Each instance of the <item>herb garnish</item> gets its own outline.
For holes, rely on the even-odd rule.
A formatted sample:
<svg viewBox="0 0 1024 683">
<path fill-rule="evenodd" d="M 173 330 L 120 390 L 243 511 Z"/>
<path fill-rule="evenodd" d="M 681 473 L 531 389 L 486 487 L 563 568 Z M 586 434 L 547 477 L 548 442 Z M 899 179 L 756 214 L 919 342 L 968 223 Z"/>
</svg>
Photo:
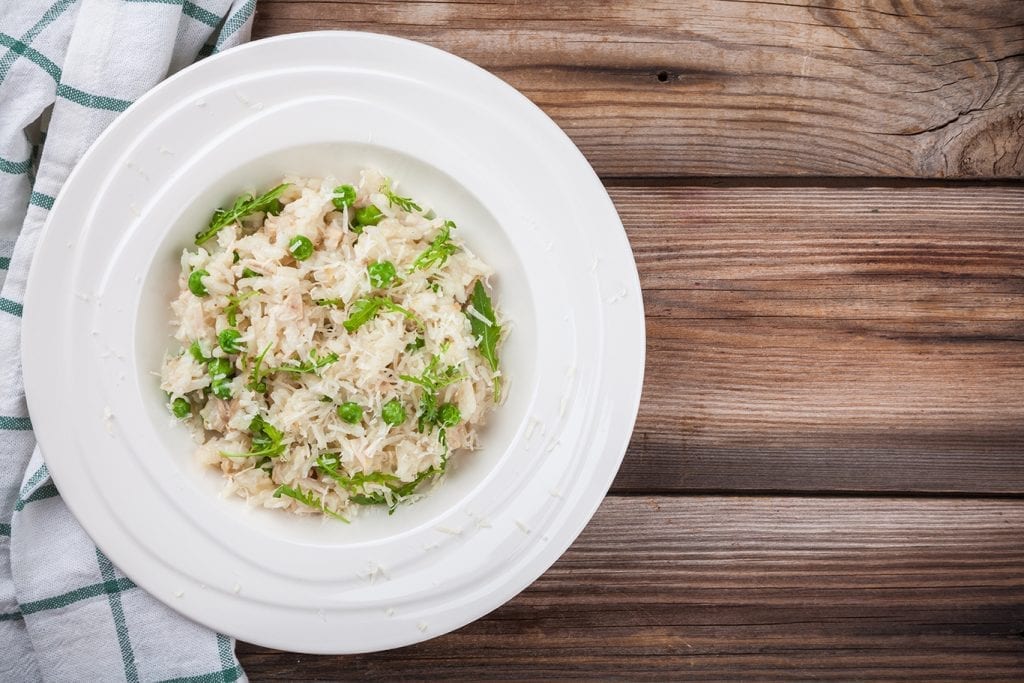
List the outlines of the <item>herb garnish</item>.
<svg viewBox="0 0 1024 683">
<path fill-rule="evenodd" d="M 419 410 L 417 417 L 417 431 L 421 433 L 435 427 L 439 427 L 443 430 L 448 426 L 440 419 L 446 406 L 438 406 L 437 395 L 440 389 L 462 380 L 468 376 L 464 373 L 460 373 L 456 366 L 448 366 L 444 371 L 439 371 L 440 356 L 434 353 L 430 362 L 420 376 L 400 375 L 400 379 L 419 385 L 423 388 Z"/>
<path fill-rule="evenodd" d="M 284 453 L 283 433 L 271 424 L 263 419 L 260 415 L 255 415 L 250 423 L 249 428 L 251 435 L 251 447 L 249 451 L 244 453 L 234 453 L 220 452 L 221 456 L 230 458 L 251 457 L 277 457 Z"/>
<path fill-rule="evenodd" d="M 263 379 L 271 371 L 262 369 L 263 362 L 266 355 L 274 344 L 270 342 L 256 358 L 249 376 L 249 381 L 246 388 L 252 391 L 262 393 L 267 390 L 267 386 Z"/>
<path fill-rule="evenodd" d="M 348 476 L 341 474 L 338 470 L 340 461 L 336 453 L 323 453 L 316 459 L 316 466 L 322 474 L 333 479 L 349 492 L 358 492 L 366 483 L 371 483 L 389 486 L 394 482 L 401 482 L 397 476 L 381 472 L 361 472 Z"/>
<path fill-rule="evenodd" d="M 497 372 L 499 367 L 499 360 L 497 354 L 497 346 L 500 336 L 501 328 L 496 319 L 491 301 L 483 285 L 481 280 L 477 280 L 474 287 L 470 303 L 466 310 L 466 314 L 470 322 L 472 334 L 477 340 L 477 349 L 487 362 L 493 372 Z M 500 377 L 494 377 L 494 399 L 496 403 L 500 397 Z"/>
<path fill-rule="evenodd" d="M 201 245 L 215 236 L 222 228 L 256 212 L 263 212 L 273 215 L 278 215 L 283 208 L 278 198 L 290 184 L 286 183 L 279 185 L 257 198 L 250 194 L 242 195 L 236 198 L 230 209 L 217 209 L 213 214 L 209 223 L 208 228 L 196 234 L 195 239 L 195 245 Z"/>
<path fill-rule="evenodd" d="M 387 199 L 390 206 L 397 206 L 407 212 L 418 212 L 422 211 L 421 207 L 409 198 L 398 195 L 391 189 L 391 179 L 385 179 L 379 190 Z"/>
<path fill-rule="evenodd" d="M 434 267 L 443 267 L 449 257 L 458 251 L 459 247 L 450 241 L 450 231 L 456 227 L 456 223 L 446 219 L 441 229 L 424 252 L 420 254 L 409 269 L 410 273 L 420 270 L 424 270 Z"/>
<path fill-rule="evenodd" d="M 349 520 L 332 510 L 328 509 L 320 498 L 311 492 L 302 490 L 296 487 L 295 488 L 285 485 L 281 485 L 273 492 L 273 497 L 279 498 L 283 495 L 291 498 L 311 508 L 318 509 L 325 514 L 348 524 Z"/>
<path fill-rule="evenodd" d="M 243 294 L 227 296 L 229 303 L 224 310 L 229 325 L 233 327 L 237 325 L 237 313 L 242 302 L 260 293 L 256 289 Z"/>
<path fill-rule="evenodd" d="M 327 298 L 323 299 L 315 299 L 314 302 L 316 305 L 334 308 L 343 308 L 345 304 L 341 298 Z"/>
<path fill-rule="evenodd" d="M 432 467 L 420 473 L 412 482 L 403 482 L 397 476 L 382 472 L 359 472 L 347 477 L 338 471 L 340 461 L 335 453 L 324 453 L 317 458 L 316 467 L 321 475 L 331 478 L 350 493 L 349 501 L 361 505 L 373 505 L 382 504 L 389 505 L 389 514 L 393 514 L 399 502 L 413 493 L 419 484 L 429 476 L 443 472 L 444 462 L 440 469 Z M 381 491 L 368 492 L 365 488 L 365 484 L 376 484 L 390 489 L 390 495 Z"/>
<path fill-rule="evenodd" d="M 424 325 L 421 319 L 409 310 L 400 306 L 387 297 L 367 297 L 353 302 L 350 309 L 349 317 L 344 321 L 343 325 L 348 332 L 354 332 L 360 327 L 377 316 L 381 310 L 385 310 L 400 313 L 422 329 Z"/>
<path fill-rule="evenodd" d="M 268 375 L 275 372 L 289 372 L 297 374 L 301 374 L 306 373 L 315 374 L 321 369 L 337 361 L 340 357 L 335 353 L 329 353 L 321 358 L 315 348 L 310 353 L 308 362 L 296 362 L 292 365 L 277 366 L 266 370 L 263 374 Z"/>
<path fill-rule="evenodd" d="M 198 340 L 192 342 L 189 348 L 189 353 L 198 363 L 205 364 L 209 359 L 203 352 L 200 344 Z"/>
</svg>

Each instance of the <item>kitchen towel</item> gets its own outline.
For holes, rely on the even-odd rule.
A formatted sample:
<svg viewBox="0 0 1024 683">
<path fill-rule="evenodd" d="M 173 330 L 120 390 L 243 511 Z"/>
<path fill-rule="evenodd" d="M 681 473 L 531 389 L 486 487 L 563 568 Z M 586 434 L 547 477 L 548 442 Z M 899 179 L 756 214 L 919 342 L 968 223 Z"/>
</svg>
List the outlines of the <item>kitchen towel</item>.
<svg viewBox="0 0 1024 683">
<path fill-rule="evenodd" d="M 149 681 L 168 680 L 206 682 L 246 680 L 234 654 L 234 640 L 197 625 L 158 602 L 122 574 L 90 540 L 62 502 L 36 444 L 24 397 L 20 356 L 22 303 L 31 260 L 47 214 L 71 169 L 104 128 L 137 98 L 166 77 L 200 59 L 248 40 L 257 0 L 0 0 L 0 644 L 0 681 Z M 55 375 L 54 385 L 59 387 L 64 378 Z"/>
</svg>

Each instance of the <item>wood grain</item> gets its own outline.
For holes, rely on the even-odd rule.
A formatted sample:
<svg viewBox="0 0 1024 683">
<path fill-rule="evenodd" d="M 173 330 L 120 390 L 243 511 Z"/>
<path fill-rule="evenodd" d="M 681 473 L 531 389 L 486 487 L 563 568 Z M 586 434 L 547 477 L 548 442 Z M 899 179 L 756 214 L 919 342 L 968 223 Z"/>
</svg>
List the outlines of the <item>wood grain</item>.
<svg viewBox="0 0 1024 683">
<path fill-rule="evenodd" d="M 240 659 L 251 680 L 459 679 L 794 680 L 1020 680 L 1024 662 L 1024 184 L 952 183 L 919 179 L 1024 178 L 1024 2 L 1009 0 L 751 0 L 522 2 L 517 0 L 259 0 L 254 37 L 331 28 L 375 31 L 420 40 L 477 62 L 521 90 L 563 126 L 609 185 L 638 259 L 647 315 L 648 367 L 637 429 L 611 495 L 575 545 L 534 585 L 496 612 L 454 633 L 403 650 L 353 657 L 311 657 L 238 644 Z"/>
<path fill-rule="evenodd" d="M 491 615 L 454 633 L 411 647 L 386 653 L 348 657 L 316 657 L 281 653 L 239 644 L 241 660 L 251 680 L 473 679 L 578 678 L 745 680 L 752 678 L 842 680 L 1018 680 L 1024 664 L 1024 506 L 1006 501 L 800 499 L 642 496 L 609 498 L 575 545 L 533 586 Z"/>
<path fill-rule="evenodd" d="M 761 490 L 1024 493 L 1024 215 L 1024 186 L 949 186 L 844 189 L 805 187 L 619 187 L 612 190 L 639 265 L 647 315 L 648 357 L 644 395 L 633 441 L 613 491 Z"/>
<path fill-rule="evenodd" d="M 366 30 L 411 38 L 435 45 L 478 63 L 514 85 L 550 114 L 569 134 L 603 176 L 805 175 L 838 176 L 1016 177 L 1024 176 L 1024 3 L 1013 0 L 959 1 L 845 0 L 785 1 L 559 0 L 548 2 L 434 0 L 363 2 L 324 0 L 259 0 L 255 37 L 328 28 Z"/>
</svg>

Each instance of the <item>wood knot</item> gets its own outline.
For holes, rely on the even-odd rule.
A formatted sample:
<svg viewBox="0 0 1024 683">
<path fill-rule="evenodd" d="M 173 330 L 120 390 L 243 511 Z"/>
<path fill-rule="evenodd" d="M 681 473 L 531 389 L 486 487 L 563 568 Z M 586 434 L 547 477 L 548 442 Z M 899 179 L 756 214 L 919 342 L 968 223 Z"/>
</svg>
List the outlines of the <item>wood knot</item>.
<svg viewBox="0 0 1024 683">
<path fill-rule="evenodd" d="M 1000 117 L 993 117 L 964 134 L 958 150 L 953 150 L 959 159 L 959 175 L 971 177 L 1019 177 L 1024 175 L 1024 111 L 1018 111 Z"/>
</svg>

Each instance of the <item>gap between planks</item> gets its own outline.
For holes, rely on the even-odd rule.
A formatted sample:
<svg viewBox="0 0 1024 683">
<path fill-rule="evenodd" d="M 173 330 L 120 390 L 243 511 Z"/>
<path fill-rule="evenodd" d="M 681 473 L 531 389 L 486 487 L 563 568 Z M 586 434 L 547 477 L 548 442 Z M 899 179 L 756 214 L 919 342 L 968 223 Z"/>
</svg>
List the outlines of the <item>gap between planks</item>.
<svg viewBox="0 0 1024 683">
<path fill-rule="evenodd" d="M 579 678 L 643 680 L 718 679 L 920 680 L 1017 679 L 1024 663 L 1024 535 L 1024 507 L 1013 501 L 725 497 L 609 496 L 573 545 L 542 577 L 504 606 L 457 631 L 420 644 L 388 652 L 341 657 L 293 655 L 239 643 L 239 657 L 253 681 L 271 677 L 329 678 L 484 679 L 500 673 L 506 678 Z"/>
</svg>

